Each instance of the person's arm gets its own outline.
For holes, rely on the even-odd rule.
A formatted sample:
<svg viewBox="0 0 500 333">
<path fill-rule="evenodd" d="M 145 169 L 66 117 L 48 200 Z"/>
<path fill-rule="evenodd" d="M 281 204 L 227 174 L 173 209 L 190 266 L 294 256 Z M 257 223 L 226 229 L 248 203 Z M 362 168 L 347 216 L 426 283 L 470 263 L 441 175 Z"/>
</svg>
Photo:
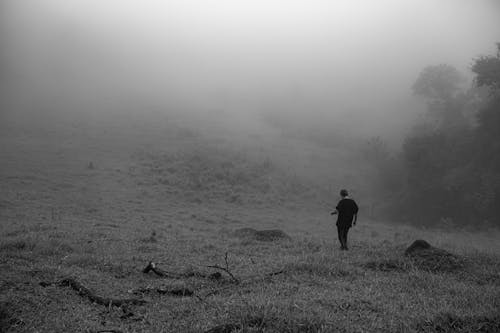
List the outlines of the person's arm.
<svg viewBox="0 0 500 333">
<path fill-rule="evenodd" d="M 356 203 L 355 201 L 354 203 L 354 212 L 353 221 L 353 225 L 356 225 L 357 219 L 357 214 L 359 210 L 359 208 L 357 204 Z"/>
<path fill-rule="evenodd" d="M 330 213 L 331 215 L 335 215 L 339 213 L 339 209 L 340 203 L 338 203 L 335 209 L 335 210 Z"/>
</svg>

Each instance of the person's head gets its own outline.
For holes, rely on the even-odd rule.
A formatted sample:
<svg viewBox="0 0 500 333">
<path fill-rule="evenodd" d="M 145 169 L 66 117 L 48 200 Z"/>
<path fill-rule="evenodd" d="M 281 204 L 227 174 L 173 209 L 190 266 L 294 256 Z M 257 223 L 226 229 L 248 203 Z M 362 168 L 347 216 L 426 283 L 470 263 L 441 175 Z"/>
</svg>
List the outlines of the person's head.
<svg viewBox="0 0 500 333">
<path fill-rule="evenodd" d="M 342 189 L 340 192 L 340 196 L 343 198 L 347 197 L 348 195 L 348 191 L 346 189 Z"/>
</svg>

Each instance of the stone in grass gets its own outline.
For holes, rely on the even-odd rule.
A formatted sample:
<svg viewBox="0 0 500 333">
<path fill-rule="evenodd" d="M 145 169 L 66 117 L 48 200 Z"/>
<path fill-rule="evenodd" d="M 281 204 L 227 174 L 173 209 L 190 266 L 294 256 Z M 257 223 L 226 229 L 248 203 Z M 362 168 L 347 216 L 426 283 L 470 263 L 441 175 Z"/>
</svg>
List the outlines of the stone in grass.
<svg viewBox="0 0 500 333">
<path fill-rule="evenodd" d="M 260 241 L 267 241 L 288 240 L 292 238 L 283 231 L 279 229 L 258 230 L 251 228 L 242 228 L 234 231 L 234 235 L 237 237 L 242 238 L 252 239 Z"/>
<path fill-rule="evenodd" d="M 464 268 L 464 260 L 457 256 L 442 249 L 434 247 L 424 240 L 416 240 L 406 249 L 405 254 L 406 256 L 410 257 L 417 268 L 434 272 L 451 272 Z"/>
<path fill-rule="evenodd" d="M 410 255 L 418 251 L 429 249 L 432 247 L 427 241 L 423 240 L 415 240 L 405 251 L 405 255 Z"/>
</svg>

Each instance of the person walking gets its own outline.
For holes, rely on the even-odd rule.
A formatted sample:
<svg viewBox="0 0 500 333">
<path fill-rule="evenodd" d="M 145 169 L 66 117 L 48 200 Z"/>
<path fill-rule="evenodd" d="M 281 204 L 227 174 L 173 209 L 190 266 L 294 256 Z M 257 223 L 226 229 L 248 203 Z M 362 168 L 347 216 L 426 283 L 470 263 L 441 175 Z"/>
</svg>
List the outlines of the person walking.
<svg viewBox="0 0 500 333">
<path fill-rule="evenodd" d="M 341 250 L 348 250 L 347 241 L 347 235 L 350 227 L 356 224 L 357 220 L 358 206 L 354 200 L 350 198 L 347 190 L 343 189 L 340 192 L 341 199 L 338 203 L 336 207 L 335 211 L 331 212 L 331 216 L 337 214 L 337 220 L 336 224 L 338 232 L 338 236 L 341 246 Z"/>
</svg>

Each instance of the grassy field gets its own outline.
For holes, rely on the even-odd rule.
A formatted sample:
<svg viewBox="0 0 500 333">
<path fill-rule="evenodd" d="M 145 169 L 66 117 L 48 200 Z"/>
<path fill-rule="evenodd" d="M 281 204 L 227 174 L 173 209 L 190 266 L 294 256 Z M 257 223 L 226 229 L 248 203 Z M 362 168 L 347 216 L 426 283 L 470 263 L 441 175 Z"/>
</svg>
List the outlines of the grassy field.
<svg viewBox="0 0 500 333">
<path fill-rule="evenodd" d="M 154 131 L 131 130 L 128 134 L 110 129 L 92 132 L 77 126 L 65 132 L 20 132 L 12 128 L 3 130 L 0 151 L 0 331 L 15 332 L 411 332 L 500 332 L 500 232 L 493 230 L 473 233 L 459 230 L 427 230 L 372 221 L 361 211 L 359 223 L 350 233 L 351 251 L 339 251 L 334 223 L 324 202 L 336 199 L 326 186 L 317 191 L 313 181 L 302 175 L 309 166 L 302 164 L 292 170 L 286 168 L 290 154 L 278 144 L 275 148 L 253 136 L 257 149 L 227 149 L 228 141 L 213 140 L 209 144 L 197 132 L 180 128 Z M 438 261 L 423 262 L 404 256 L 405 248 L 417 239 L 422 239 L 455 255 L 456 265 Z M 117 299 L 142 299 L 146 304 L 120 307 L 98 304 L 59 281 L 70 276 L 99 296 Z M 291 237 L 278 240 L 264 240 L 236 231 L 241 228 L 280 229 Z M 310 147 L 307 161 L 328 164 L 327 155 Z M 151 260 L 170 276 L 141 272 Z M 352 161 L 349 156 L 339 161 L 342 152 L 337 152 L 335 166 L 344 170 Z M 353 174 L 338 172 L 326 181 L 336 184 L 335 179 L 356 178 L 357 169 Z M 303 155 L 295 154 L 295 160 L 304 160 Z M 207 267 L 216 265 L 227 270 Z"/>
</svg>

